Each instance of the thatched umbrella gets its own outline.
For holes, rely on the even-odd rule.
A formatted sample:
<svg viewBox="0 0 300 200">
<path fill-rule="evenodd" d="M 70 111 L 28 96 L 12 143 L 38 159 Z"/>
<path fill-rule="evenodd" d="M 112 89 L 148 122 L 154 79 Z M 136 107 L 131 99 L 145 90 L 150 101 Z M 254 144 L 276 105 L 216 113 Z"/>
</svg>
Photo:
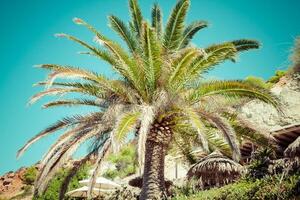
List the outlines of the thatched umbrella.
<svg viewBox="0 0 300 200">
<path fill-rule="evenodd" d="M 300 157 L 300 135 L 296 140 L 289 145 L 284 152 L 284 155 L 287 157 L 292 157 L 290 158 L 296 157 Z"/>
<path fill-rule="evenodd" d="M 193 179 L 197 181 L 197 186 L 203 188 L 207 188 L 215 186 L 219 186 L 230 183 L 239 178 L 244 168 L 238 163 L 221 154 L 220 152 L 214 152 L 209 155 L 201 159 L 194 165 L 188 170 L 187 176 L 189 180 Z"/>
</svg>

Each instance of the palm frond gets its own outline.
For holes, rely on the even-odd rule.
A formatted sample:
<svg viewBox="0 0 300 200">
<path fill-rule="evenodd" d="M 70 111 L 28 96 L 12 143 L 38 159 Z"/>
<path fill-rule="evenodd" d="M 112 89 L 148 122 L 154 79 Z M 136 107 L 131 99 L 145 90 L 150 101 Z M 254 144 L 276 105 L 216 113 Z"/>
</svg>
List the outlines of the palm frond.
<svg viewBox="0 0 300 200">
<path fill-rule="evenodd" d="M 117 17 L 112 15 L 108 17 L 110 18 L 109 19 L 110 23 L 112 29 L 115 30 L 126 43 L 131 52 L 135 52 L 137 47 L 136 41 L 134 37 L 124 22 Z"/>
<path fill-rule="evenodd" d="M 198 114 L 198 113 L 191 109 L 187 109 L 189 108 L 185 109 L 184 114 L 187 115 L 188 118 L 190 122 L 197 132 L 198 139 L 201 141 L 202 147 L 205 152 L 209 152 L 208 142 L 207 137 L 205 133 L 206 130 L 205 126 L 201 120 L 199 115 Z"/>
<path fill-rule="evenodd" d="M 184 29 L 184 21 L 190 4 L 189 0 L 179 0 L 176 5 L 173 9 L 169 18 L 165 29 L 164 40 L 164 46 L 169 50 L 173 50 L 177 48 L 183 33 Z"/>
<path fill-rule="evenodd" d="M 143 70 L 139 67 L 135 59 L 131 57 L 130 56 L 120 45 L 113 41 L 107 38 L 99 32 L 92 26 L 83 20 L 77 18 L 73 21 L 79 25 L 83 25 L 95 34 L 95 41 L 101 45 L 104 45 L 118 61 L 116 65 L 114 66 L 121 75 L 126 79 L 130 81 L 141 94 L 145 97 L 145 87 L 143 79 L 144 78 L 143 74 Z"/>
<path fill-rule="evenodd" d="M 202 117 L 206 119 L 215 126 L 221 131 L 226 141 L 229 145 L 232 151 L 232 158 L 237 161 L 239 161 L 241 155 L 238 143 L 236 136 L 236 134 L 234 130 L 226 119 L 216 114 L 208 113 L 204 111 L 200 110 L 199 109 L 199 114 L 203 116 Z"/>
<path fill-rule="evenodd" d="M 96 166 L 90 179 L 91 181 L 89 182 L 87 195 L 87 199 L 91 199 L 92 195 L 92 193 L 95 183 L 97 177 L 101 166 L 101 164 L 104 158 L 109 150 L 111 146 L 111 140 L 109 137 L 104 143 L 100 151 L 99 153 L 98 151 L 97 159 L 95 163 L 95 167 Z"/>
<path fill-rule="evenodd" d="M 132 24 L 137 37 L 140 37 L 141 35 L 142 22 L 143 20 L 142 14 L 138 4 L 137 0 L 129 0 L 129 6 L 132 20 L 131 21 Z"/>
<path fill-rule="evenodd" d="M 162 13 L 160 8 L 158 4 L 156 2 L 153 6 L 151 15 L 152 17 L 152 26 L 155 30 L 157 34 L 158 37 L 160 37 L 162 33 L 161 34 L 162 30 Z"/>
<path fill-rule="evenodd" d="M 50 102 L 43 105 L 43 108 L 49 108 L 61 106 L 67 106 L 71 107 L 76 106 L 94 106 L 99 108 L 102 107 L 103 103 L 102 105 L 101 102 L 97 102 L 97 100 L 83 99 L 73 99 L 71 100 L 59 100 Z"/>
<path fill-rule="evenodd" d="M 171 71 L 168 82 L 169 86 L 175 86 L 175 89 L 178 89 L 180 85 L 177 85 L 177 83 L 185 82 L 182 80 L 185 80 L 187 71 L 188 71 L 192 62 L 198 57 L 200 53 L 198 49 L 193 48 L 189 48 L 187 49 L 183 49 L 175 59 L 173 59 L 171 66 Z"/>
<path fill-rule="evenodd" d="M 258 99 L 264 102 L 272 104 L 275 108 L 281 111 L 280 107 L 279 102 L 276 97 L 266 90 L 253 85 L 246 82 L 237 80 L 238 81 L 213 81 L 206 83 L 200 85 L 198 89 L 195 90 L 193 94 L 192 93 L 190 97 L 193 102 L 197 102 L 200 98 L 207 96 L 219 95 L 230 96 L 244 97 L 248 97 L 252 99 Z"/>
<path fill-rule="evenodd" d="M 67 79 L 74 78 L 80 78 L 95 82 L 98 82 L 99 80 L 99 75 L 86 69 L 82 69 L 78 67 L 64 66 L 52 64 L 44 64 L 39 66 L 40 68 L 47 69 L 52 71 L 53 72 L 49 74 L 47 78 L 48 79 L 47 82 L 46 86 L 49 87 L 51 87 L 52 83 L 58 78 L 69 78 Z"/>
<path fill-rule="evenodd" d="M 117 63 L 114 57 L 108 52 L 95 47 L 90 45 L 83 41 L 71 35 L 66 34 L 62 33 L 58 34 L 55 35 L 58 37 L 63 37 L 75 42 L 83 46 L 91 51 L 92 52 L 82 53 L 80 54 L 87 54 L 95 56 L 105 61 L 111 65 L 117 72 L 118 70 L 115 66 Z"/>
<path fill-rule="evenodd" d="M 145 72 L 147 84 L 149 91 L 149 93 L 153 93 L 153 92 L 156 88 L 158 78 L 159 78 L 162 65 L 161 54 L 161 47 L 159 43 L 156 35 L 153 29 L 150 28 L 147 23 L 143 23 L 143 29 L 142 40 L 144 56 L 145 68 Z"/>
<path fill-rule="evenodd" d="M 88 129 L 81 131 L 78 135 L 71 139 L 71 141 L 65 144 L 61 150 L 55 154 L 47 164 L 43 167 L 37 180 L 35 186 L 39 192 L 39 193 L 43 193 L 47 187 L 47 186 L 49 182 L 53 177 L 57 171 L 57 170 L 61 168 L 64 163 L 71 157 L 81 144 L 85 142 L 87 140 L 97 135 L 102 133 L 104 127 L 98 127 L 100 128 L 92 129 Z"/>
<path fill-rule="evenodd" d="M 125 113 L 118 118 L 115 126 L 112 132 L 111 141 L 112 145 L 112 149 L 114 152 L 118 152 L 119 150 L 119 144 L 123 144 L 129 131 L 131 131 L 137 123 L 138 119 L 140 115 L 140 112 L 128 112 L 126 113 Z"/>
<path fill-rule="evenodd" d="M 179 42 L 178 47 L 180 49 L 187 47 L 190 43 L 190 42 L 196 34 L 196 33 L 202 29 L 207 27 L 208 25 L 208 23 L 204 21 L 196 21 L 194 22 L 193 22 L 184 29 L 183 35 Z"/>
<path fill-rule="evenodd" d="M 17 157 L 19 157 L 34 143 L 44 137 L 52 133 L 57 131 L 58 130 L 62 129 L 72 124 L 77 123 L 79 119 L 78 118 L 77 116 L 73 116 L 75 117 L 62 118 L 64 119 L 60 120 L 53 124 L 48 127 L 32 138 L 20 149 L 19 149 L 17 153 Z"/>
<path fill-rule="evenodd" d="M 236 50 L 240 52 L 241 51 L 246 51 L 252 49 L 258 49 L 260 47 L 260 43 L 258 41 L 254 40 L 245 39 L 241 39 L 239 40 L 235 40 L 231 41 L 235 46 Z"/>
<path fill-rule="evenodd" d="M 193 80 L 199 76 L 201 74 L 205 73 L 210 70 L 214 68 L 217 65 L 227 60 L 233 60 L 236 55 L 236 50 L 235 46 L 231 43 L 227 42 L 229 43 L 225 43 L 216 45 L 212 45 L 209 47 L 204 49 L 201 55 L 195 60 L 193 64 L 191 64 L 190 70 L 188 76 L 189 80 Z"/>
</svg>

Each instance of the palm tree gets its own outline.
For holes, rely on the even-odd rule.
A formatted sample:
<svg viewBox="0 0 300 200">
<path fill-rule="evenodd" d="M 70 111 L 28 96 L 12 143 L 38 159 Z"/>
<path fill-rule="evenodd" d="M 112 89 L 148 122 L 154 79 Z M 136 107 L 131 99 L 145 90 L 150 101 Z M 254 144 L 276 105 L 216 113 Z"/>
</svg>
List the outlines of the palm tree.
<svg viewBox="0 0 300 200">
<path fill-rule="evenodd" d="M 226 81 L 201 81 L 204 74 L 226 60 L 234 61 L 239 52 L 259 48 L 257 41 L 243 39 L 212 45 L 206 48 L 197 48 L 189 42 L 199 30 L 207 27 L 207 23 L 203 21 L 196 21 L 186 26 L 184 22 L 190 4 L 190 0 L 179 0 L 173 9 L 165 27 L 162 26 L 162 13 L 160 8 L 156 3 L 152 9 L 152 20 L 151 24 L 144 20 L 137 0 L 129 0 L 131 19 L 128 25 L 115 16 L 109 16 L 110 27 L 123 39 L 128 48 L 127 49 L 106 37 L 92 26 L 81 19 L 75 17 L 74 22 L 87 28 L 95 35 L 95 42 L 99 47 L 87 43 L 73 36 L 65 34 L 59 34 L 55 36 L 67 38 L 88 49 L 83 54 L 94 56 L 108 63 L 119 76 L 115 79 L 110 79 L 100 74 L 82 68 L 52 64 L 43 64 L 38 67 L 51 71 L 46 80 L 36 85 L 45 86 L 45 90 L 33 96 L 30 101 L 30 105 L 45 96 L 53 95 L 58 96 L 76 93 L 81 95 L 72 95 L 67 99 L 59 99 L 45 104 L 43 108 L 51 108 L 61 106 L 94 106 L 97 110 L 86 115 L 78 115 L 65 118 L 48 127 L 30 140 L 18 151 L 18 157 L 31 145 L 38 140 L 59 130 L 65 130 L 41 160 L 42 168 L 35 184 L 36 191 L 40 193 L 45 190 L 49 181 L 55 173 L 83 142 L 90 140 L 94 141 L 91 150 L 74 168 L 70 176 L 93 155 L 97 155 L 96 166 L 92 179 L 94 180 L 99 170 L 101 161 L 109 151 L 116 152 L 125 144 L 127 136 L 130 132 L 135 131 L 138 142 L 138 163 L 143 176 L 143 186 L 139 199 L 161 199 L 165 190 L 164 167 L 164 159 L 171 142 L 178 136 L 187 137 L 190 130 L 194 130 L 204 150 L 209 148 L 205 127 L 208 123 L 219 129 L 231 149 L 233 160 L 239 160 L 240 153 L 234 130 L 226 118 L 208 109 L 208 105 L 219 96 L 223 96 L 227 98 L 240 97 L 255 98 L 278 107 L 276 99 L 269 93 L 263 89 L 240 80 Z M 74 78 L 74 81 L 57 82 L 57 78 L 64 79 Z M 66 188 L 62 187 L 61 199 Z M 94 184 L 93 180 L 90 186 L 90 191 Z M 68 179 L 63 185 L 68 185 Z"/>
</svg>

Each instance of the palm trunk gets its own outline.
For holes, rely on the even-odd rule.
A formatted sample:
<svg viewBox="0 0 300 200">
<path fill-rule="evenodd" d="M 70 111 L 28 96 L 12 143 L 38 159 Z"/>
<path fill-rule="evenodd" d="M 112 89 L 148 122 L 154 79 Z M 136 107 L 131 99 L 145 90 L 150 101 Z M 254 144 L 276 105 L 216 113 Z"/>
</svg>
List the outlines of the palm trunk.
<svg viewBox="0 0 300 200">
<path fill-rule="evenodd" d="M 159 124 L 154 124 L 149 133 L 146 141 L 145 158 L 144 170 L 142 191 L 140 195 L 140 200 L 156 200 L 163 199 L 163 197 L 166 193 L 164 174 L 164 170 L 165 158 L 166 151 L 171 139 L 171 132 L 169 127 L 167 123 L 161 123 Z"/>
</svg>

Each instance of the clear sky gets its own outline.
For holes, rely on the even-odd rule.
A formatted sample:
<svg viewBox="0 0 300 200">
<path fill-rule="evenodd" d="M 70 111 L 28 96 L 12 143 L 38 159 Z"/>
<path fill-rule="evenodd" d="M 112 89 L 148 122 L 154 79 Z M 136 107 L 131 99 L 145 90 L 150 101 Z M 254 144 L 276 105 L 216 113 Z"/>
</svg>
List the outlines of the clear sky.
<svg viewBox="0 0 300 200">
<path fill-rule="evenodd" d="M 1 4 L 0 9 L 1 29 L 0 40 L 0 158 L 0 174 L 10 170 L 14 170 L 22 166 L 29 165 L 38 161 L 58 134 L 51 136 L 34 145 L 21 159 L 17 160 L 15 156 L 17 150 L 31 137 L 47 126 L 63 116 L 80 112 L 86 112 L 86 109 L 64 109 L 58 108 L 50 110 L 44 110 L 40 108 L 41 103 L 26 108 L 29 97 L 40 89 L 31 87 L 34 83 L 45 78 L 46 72 L 33 68 L 33 65 L 44 63 L 68 64 L 78 66 L 86 66 L 110 76 L 113 74 L 107 66 L 93 58 L 76 54 L 75 53 L 84 49 L 79 46 L 67 40 L 52 37 L 56 33 L 64 32 L 72 34 L 92 43 L 92 35 L 82 27 L 76 25 L 71 22 L 73 17 L 80 17 L 99 28 L 103 33 L 113 39 L 118 38 L 107 26 L 107 18 L 108 14 L 114 14 L 124 19 L 129 19 L 126 0 L 22 0 L 0 0 Z M 244 38 L 250 38 L 259 40 L 263 44 L 262 49 L 244 53 L 236 64 L 226 62 L 208 75 L 215 77 L 229 79 L 242 79 L 249 75 L 261 76 L 266 79 L 272 75 L 276 69 L 285 69 L 288 65 L 287 55 L 295 37 L 300 34 L 300 0 L 191 0 L 191 7 L 188 17 L 188 21 L 199 19 L 208 21 L 211 25 L 196 36 L 194 43 L 202 48 L 209 44 L 221 42 L 228 40 Z M 176 0 L 157 0 L 164 12 L 165 21 Z M 150 10 L 153 0 L 139 0 L 145 17 L 149 18 Z"/>
</svg>

